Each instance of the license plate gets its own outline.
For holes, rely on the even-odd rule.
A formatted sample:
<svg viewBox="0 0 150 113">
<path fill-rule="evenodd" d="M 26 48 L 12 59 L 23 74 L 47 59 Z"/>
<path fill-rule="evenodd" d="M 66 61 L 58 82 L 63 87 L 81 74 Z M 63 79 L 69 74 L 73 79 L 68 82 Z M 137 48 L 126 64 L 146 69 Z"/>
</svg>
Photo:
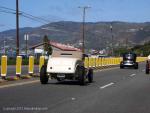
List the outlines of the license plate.
<svg viewBox="0 0 150 113">
<path fill-rule="evenodd" d="M 60 78 L 65 78 L 65 74 L 58 74 L 57 77 Z"/>
</svg>

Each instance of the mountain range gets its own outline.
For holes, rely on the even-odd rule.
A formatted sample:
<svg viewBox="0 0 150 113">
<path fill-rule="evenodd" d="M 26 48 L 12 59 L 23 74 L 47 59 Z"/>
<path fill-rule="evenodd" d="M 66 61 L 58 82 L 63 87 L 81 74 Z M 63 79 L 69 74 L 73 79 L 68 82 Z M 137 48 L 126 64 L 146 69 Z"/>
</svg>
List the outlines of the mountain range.
<svg viewBox="0 0 150 113">
<path fill-rule="evenodd" d="M 132 47 L 136 45 L 140 45 L 145 43 L 146 42 L 150 41 L 150 24 L 149 22 L 141 23 L 134 23 L 124 22 L 115 21 L 111 22 L 86 22 L 85 25 L 85 44 L 86 48 L 91 49 L 98 49 L 96 50 L 107 48 L 111 48 L 113 44 L 114 49 L 115 48 L 122 47 Z M 42 42 L 44 35 L 48 35 L 48 36 L 50 40 L 66 44 L 70 44 L 76 46 L 74 47 L 79 47 L 81 46 L 82 38 L 82 24 L 81 22 L 61 21 L 59 22 L 55 22 L 40 26 L 41 27 L 36 27 L 34 28 L 30 27 L 20 28 L 20 44 L 21 48 L 25 48 L 24 34 L 29 34 L 29 38 L 28 43 L 29 47 L 31 46 Z M 12 30 L 8 30 L 6 31 L 0 32 L 0 37 L 1 47 L 3 47 L 3 41 L 5 40 L 7 46 L 15 48 L 16 40 L 15 42 L 16 35 L 16 31 L 17 30 L 13 29 Z M 112 25 L 112 30 L 111 28 Z"/>
</svg>

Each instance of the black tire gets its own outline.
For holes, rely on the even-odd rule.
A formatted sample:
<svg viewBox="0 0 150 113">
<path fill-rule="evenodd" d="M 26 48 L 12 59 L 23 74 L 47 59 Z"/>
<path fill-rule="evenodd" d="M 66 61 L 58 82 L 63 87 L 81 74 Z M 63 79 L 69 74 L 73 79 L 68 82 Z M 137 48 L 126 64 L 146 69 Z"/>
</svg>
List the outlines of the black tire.
<svg viewBox="0 0 150 113">
<path fill-rule="evenodd" d="M 147 74 L 149 74 L 149 69 L 146 69 L 145 72 Z"/>
<path fill-rule="evenodd" d="M 137 61 L 134 67 L 136 69 L 138 69 L 138 64 Z"/>
<path fill-rule="evenodd" d="M 93 69 L 90 68 L 87 76 L 88 76 L 88 80 L 90 84 L 91 83 L 93 82 Z"/>
<path fill-rule="evenodd" d="M 149 63 L 147 61 L 146 66 L 145 73 L 148 74 L 149 74 Z"/>
<path fill-rule="evenodd" d="M 124 67 L 121 63 L 120 65 L 120 69 L 123 69 Z"/>
<path fill-rule="evenodd" d="M 80 85 L 85 85 L 86 83 L 86 81 L 85 70 L 84 66 L 80 66 L 82 67 L 78 67 L 79 73 L 79 79 Z"/>
<path fill-rule="evenodd" d="M 43 65 L 40 71 L 40 80 L 41 84 L 47 84 L 48 83 L 49 75 L 48 77 L 46 71 L 46 67 L 47 66 Z"/>
</svg>

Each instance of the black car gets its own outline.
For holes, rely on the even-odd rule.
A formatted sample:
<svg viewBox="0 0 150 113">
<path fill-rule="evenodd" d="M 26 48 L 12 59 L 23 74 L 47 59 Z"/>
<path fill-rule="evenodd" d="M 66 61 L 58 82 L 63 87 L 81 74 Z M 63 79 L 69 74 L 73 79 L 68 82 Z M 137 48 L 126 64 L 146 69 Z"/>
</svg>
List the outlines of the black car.
<svg viewBox="0 0 150 113">
<path fill-rule="evenodd" d="M 136 69 L 138 69 L 138 62 L 137 64 L 136 59 L 137 55 L 134 53 L 126 53 L 124 54 L 123 55 L 123 61 L 120 62 L 120 69 L 123 69 L 125 67 L 132 67 Z"/>
<path fill-rule="evenodd" d="M 148 74 L 149 74 L 150 68 L 150 60 L 147 60 L 146 63 L 145 73 Z"/>
</svg>

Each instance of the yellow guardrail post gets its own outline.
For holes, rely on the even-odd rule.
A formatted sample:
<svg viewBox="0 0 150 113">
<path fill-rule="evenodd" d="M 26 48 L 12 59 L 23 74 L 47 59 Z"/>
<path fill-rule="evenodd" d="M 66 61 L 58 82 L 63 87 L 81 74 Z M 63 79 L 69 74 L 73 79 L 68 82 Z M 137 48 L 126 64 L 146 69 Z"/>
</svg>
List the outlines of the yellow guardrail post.
<svg viewBox="0 0 150 113">
<path fill-rule="evenodd" d="M 29 74 L 31 74 L 31 76 L 34 72 L 34 56 L 29 56 Z"/>
<path fill-rule="evenodd" d="M 21 73 L 21 69 L 22 61 L 22 56 L 17 56 L 16 63 L 16 75 L 20 77 Z"/>
<path fill-rule="evenodd" d="M 39 63 L 39 73 L 41 69 L 45 62 L 45 57 L 44 56 L 40 56 Z"/>
<path fill-rule="evenodd" d="M 1 75 L 2 79 L 6 79 L 7 71 L 7 55 L 6 57 L 5 55 L 1 57 Z"/>
<path fill-rule="evenodd" d="M 84 67 L 88 68 L 89 66 L 89 61 L 88 57 L 85 57 L 84 63 Z"/>
</svg>

